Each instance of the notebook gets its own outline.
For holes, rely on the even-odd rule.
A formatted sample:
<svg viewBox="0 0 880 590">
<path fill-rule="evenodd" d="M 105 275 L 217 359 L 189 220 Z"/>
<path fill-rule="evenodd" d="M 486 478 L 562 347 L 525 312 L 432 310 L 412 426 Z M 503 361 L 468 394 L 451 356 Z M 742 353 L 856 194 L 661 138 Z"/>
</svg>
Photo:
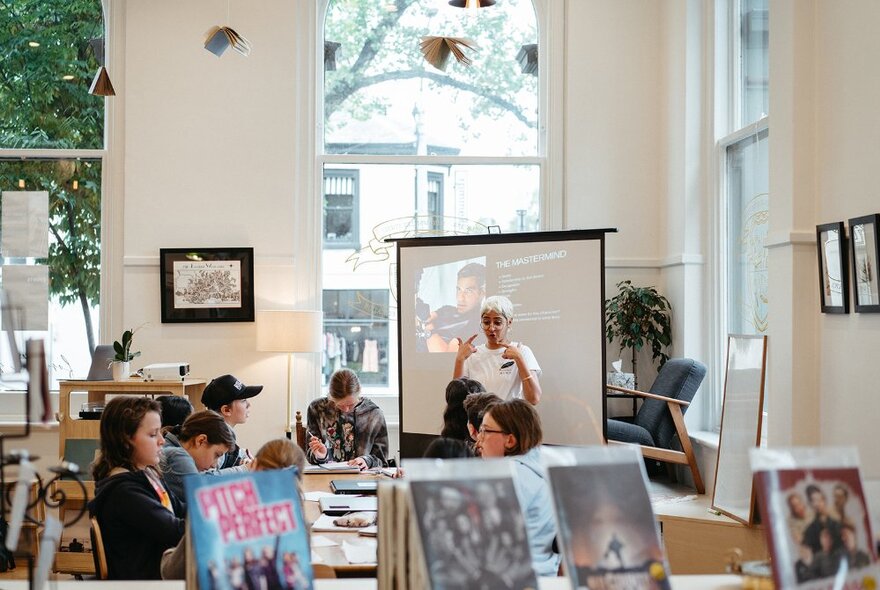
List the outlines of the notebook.
<svg viewBox="0 0 880 590">
<path fill-rule="evenodd" d="M 375 495 L 377 492 L 377 480 L 372 480 L 345 479 L 341 480 L 332 480 L 330 483 L 330 489 L 335 494 L 370 495 Z"/>
<path fill-rule="evenodd" d="M 377 497 L 373 496 L 368 497 L 345 495 L 335 495 L 319 498 L 319 506 L 322 513 L 330 515 L 342 515 L 350 512 L 373 511 L 377 511 L 378 504 Z"/>
</svg>

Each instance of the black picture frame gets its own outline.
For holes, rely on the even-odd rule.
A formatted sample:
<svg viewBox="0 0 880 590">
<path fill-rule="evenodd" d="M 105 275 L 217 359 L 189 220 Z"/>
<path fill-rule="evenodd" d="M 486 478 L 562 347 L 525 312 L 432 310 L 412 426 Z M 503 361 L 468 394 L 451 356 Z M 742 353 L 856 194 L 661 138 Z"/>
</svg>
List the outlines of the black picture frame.
<svg viewBox="0 0 880 590">
<path fill-rule="evenodd" d="M 848 270 L 846 251 L 846 238 L 845 225 L 843 221 L 818 225 L 816 229 L 817 235 L 817 248 L 819 272 L 820 303 L 822 313 L 843 314 L 849 313 Z"/>
<path fill-rule="evenodd" d="M 854 309 L 855 313 L 880 313 L 880 278 L 877 273 L 880 258 L 880 214 L 872 214 L 855 218 L 849 219 L 850 237 L 850 250 L 852 266 L 852 282 Z"/>
<path fill-rule="evenodd" d="M 161 248 L 160 253 L 161 314 L 161 323 L 220 322 L 253 322 L 255 318 L 254 297 L 254 248 Z"/>
</svg>

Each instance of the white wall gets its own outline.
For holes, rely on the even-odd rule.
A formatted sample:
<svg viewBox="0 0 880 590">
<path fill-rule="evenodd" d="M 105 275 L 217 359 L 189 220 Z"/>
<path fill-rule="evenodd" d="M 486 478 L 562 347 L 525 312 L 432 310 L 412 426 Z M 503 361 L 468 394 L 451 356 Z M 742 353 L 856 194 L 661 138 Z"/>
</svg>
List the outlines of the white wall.
<svg viewBox="0 0 880 590">
<path fill-rule="evenodd" d="M 880 22 L 880 4 L 869 0 L 848 1 L 831 4 L 815 1 L 815 94 L 816 224 L 843 220 L 880 211 L 877 183 L 877 169 L 880 156 L 880 120 L 876 111 L 880 98 L 880 66 L 876 58 L 880 53 L 880 40 L 873 25 Z M 877 361 L 880 348 L 880 314 L 851 314 L 845 315 L 818 314 L 818 304 L 812 311 L 818 318 L 818 344 L 820 405 L 819 424 L 822 445 L 858 444 L 866 478 L 880 478 L 880 457 L 877 453 L 876 433 L 880 407 L 877 385 L 880 381 L 880 365 Z M 813 289 L 817 288 L 817 265 L 814 252 L 812 261 Z"/>
<path fill-rule="evenodd" d="M 231 51 L 220 60 L 202 48 L 204 32 L 225 18 L 226 8 L 211 0 L 127 2 L 125 6 L 125 93 L 113 100 L 125 100 L 125 148 L 123 324 L 127 327 L 149 322 L 136 336 L 136 348 L 143 351 L 142 363 L 187 360 L 194 376 L 209 378 L 229 372 L 247 383 L 262 383 L 267 387 L 254 401 L 250 422 L 238 428 L 238 437 L 251 449 L 284 431 L 286 358 L 256 351 L 254 323 L 160 324 L 158 250 L 162 247 L 252 246 L 255 251 L 256 308 L 307 307 L 297 290 L 297 280 L 307 280 L 319 265 L 296 252 L 296 235 L 315 230 L 311 220 L 302 216 L 295 190 L 294 161 L 301 147 L 297 135 L 293 26 L 279 26 L 296 22 L 295 4 L 279 0 L 262 2 L 259 10 L 233 5 L 229 24 L 254 41 L 254 52 L 246 59 Z"/>
</svg>

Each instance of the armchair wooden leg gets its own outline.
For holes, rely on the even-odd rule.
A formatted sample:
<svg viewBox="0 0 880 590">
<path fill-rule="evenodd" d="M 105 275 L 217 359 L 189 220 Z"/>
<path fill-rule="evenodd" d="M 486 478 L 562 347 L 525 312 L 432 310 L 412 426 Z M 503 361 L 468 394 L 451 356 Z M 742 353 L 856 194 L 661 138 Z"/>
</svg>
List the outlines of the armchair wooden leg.
<svg viewBox="0 0 880 590">
<path fill-rule="evenodd" d="M 680 408 L 677 404 L 667 403 L 671 413 L 680 441 L 683 451 L 687 458 L 689 467 L 691 471 L 698 494 L 705 494 L 705 489 L 704 484 L 701 476 L 683 418 L 683 415 Z"/>
</svg>

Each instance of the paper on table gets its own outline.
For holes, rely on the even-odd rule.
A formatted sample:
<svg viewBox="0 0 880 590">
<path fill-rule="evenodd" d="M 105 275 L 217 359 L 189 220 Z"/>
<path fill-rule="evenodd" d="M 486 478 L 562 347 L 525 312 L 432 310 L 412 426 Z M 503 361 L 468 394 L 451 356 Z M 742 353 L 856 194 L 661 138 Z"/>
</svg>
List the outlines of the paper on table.
<svg viewBox="0 0 880 590">
<path fill-rule="evenodd" d="M 313 549 L 311 552 L 311 559 L 313 564 L 316 563 L 323 563 L 324 561 L 322 557 Z"/>
<path fill-rule="evenodd" d="M 316 535 L 311 537 L 311 548 L 321 547 L 336 546 L 340 544 L 325 536 L 321 535 Z"/>
<path fill-rule="evenodd" d="M 323 491 L 308 491 L 310 492 L 305 492 L 304 496 L 306 501 L 319 501 L 320 498 L 334 495 L 330 493 Z"/>
<path fill-rule="evenodd" d="M 342 548 L 347 561 L 351 564 L 367 564 L 376 563 L 377 555 L 377 544 L 375 540 L 364 538 L 359 538 L 357 542 L 343 541 Z"/>
<path fill-rule="evenodd" d="M 346 462 L 328 462 L 320 464 L 320 467 L 325 470 L 337 472 L 360 472 L 360 468 L 355 465 L 350 465 Z"/>
<path fill-rule="evenodd" d="M 2 282 L 11 303 L 23 311 L 20 316 L 22 322 L 20 329 L 40 331 L 48 329 L 48 312 L 49 280 L 48 266 L 44 265 L 2 265 Z"/>
<path fill-rule="evenodd" d="M 48 236 L 49 228 L 48 221 L 49 199 L 47 191 L 3 191 L 2 196 L 2 224 L 0 250 L 3 257 L 23 257 L 44 258 L 48 257 Z"/>
</svg>

